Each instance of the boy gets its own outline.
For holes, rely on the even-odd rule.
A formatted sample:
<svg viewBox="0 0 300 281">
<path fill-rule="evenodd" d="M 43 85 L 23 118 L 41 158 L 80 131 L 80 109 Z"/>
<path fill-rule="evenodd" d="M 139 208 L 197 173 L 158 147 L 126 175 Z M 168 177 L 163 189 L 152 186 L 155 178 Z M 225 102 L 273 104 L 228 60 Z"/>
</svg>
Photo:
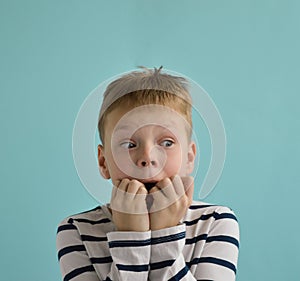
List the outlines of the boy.
<svg viewBox="0 0 300 281">
<path fill-rule="evenodd" d="M 152 70 L 146 69 L 129 73 L 112 82 L 106 89 L 100 113 L 98 127 L 102 145 L 98 145 L 98 156 L 99 170 L 104 179 L 112 179 L 113 187 L 110 204 L 104 205 L 83 213 L 71 216 L 62 221 L 57 230 L 57 245 L 59 262 L 64 280 L 85 280 L 89 281 L 110 280 L 235 280 L 239 241 L 239 228 L 234 214 L 229 208 L 192 201 L 193 189 L 193 179 L 188 175 L 193 171 L 196 152 L 195 143 L 191 141 L 192 124 L 191 115 L 191 100 L 185 79 L 162 73 L 161 68 Z"/>
</svg>

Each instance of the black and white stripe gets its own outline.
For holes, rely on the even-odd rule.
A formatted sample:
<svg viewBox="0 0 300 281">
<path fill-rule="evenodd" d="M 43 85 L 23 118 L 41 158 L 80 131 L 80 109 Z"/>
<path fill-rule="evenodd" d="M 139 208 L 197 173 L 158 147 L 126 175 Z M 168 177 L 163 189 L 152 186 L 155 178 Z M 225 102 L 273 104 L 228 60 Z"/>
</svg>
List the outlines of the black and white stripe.
<svg viewBox="0 0 300 281">
<path fill-rule="evenodd" d="M 57 253 L 64 281 L 69 280 L 86 280 L 90 281 L 109 280 L 154 280 L 189 280 L 191 276 L 197 280 L 229 280 L 235 280 L 239 246 L 239 231 L 237 219 L 230 208 L 206 204 L 199 202 L 193 202 L 184 218 L 182 224 L 171 228 L 154 231 L 142 232 L 120 232 L 116 231 L 109 212 L 106 206 L 98 206 L 91 210 L 67 218 L 60 223 L 57 230 Z"/>
</svg>

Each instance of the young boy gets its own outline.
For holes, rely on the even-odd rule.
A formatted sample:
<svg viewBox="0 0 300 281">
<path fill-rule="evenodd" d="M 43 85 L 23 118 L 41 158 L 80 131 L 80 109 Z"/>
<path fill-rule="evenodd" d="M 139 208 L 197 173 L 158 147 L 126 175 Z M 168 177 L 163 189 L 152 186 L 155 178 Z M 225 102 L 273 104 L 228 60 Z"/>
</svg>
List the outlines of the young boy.
<svg viewBox="0 0 300 281">
<path fill-rule="evenodd" d="M 146 69 L 129 73 L 114 81 L 107 87 L 100 112 L 98 127 L 102 145 L 98 145 L 98 160 L 100 173 L 106 179 L 112 179 L 113 186 L 110 204 L 99 206 L 86 212 L 68 217 L 60 223 L 57 233 L 57 249 L 63 280 L 84 280 L 88 281 L 111 280 L 216 280 L 235 280 L 239 243 L 239 227 L 234 214 L 229 208 L 193 201 L 193 179 L 189 176 L 193 170 L 196 151 L 195 143 L 191 139 L 192 128 L 191 111 L 191 100 L 185 79 L 164 73 L 159 69 L 152 70 Z"/>
</svg>

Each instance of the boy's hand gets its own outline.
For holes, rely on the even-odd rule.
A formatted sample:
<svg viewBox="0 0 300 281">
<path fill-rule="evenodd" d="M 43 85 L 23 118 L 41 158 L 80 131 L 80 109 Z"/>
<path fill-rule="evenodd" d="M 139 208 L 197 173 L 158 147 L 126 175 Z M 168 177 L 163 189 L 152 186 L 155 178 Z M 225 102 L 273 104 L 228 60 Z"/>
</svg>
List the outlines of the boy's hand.
<svg viewBox="0 0 300 281">
<path fill-rule="evenodd" d="M 132 231 L 143 232 L 149 230 L 149 217 L 146 202 L 147 190 L 144 185 L 140 182 L 136 180 L 123 179 L 123 180 L 114 182 L 114 184 L 110 206 L 112 210 L 112 215 L 113 221 L 116 226 L 118 231 Z"/>
<path fill-rule="evenodd" d="M 194 187 L 193 177 L 183 177 L 181 178 L 177 175 L 171 178 L 166 178 L 156 184 L 156 186 L 151 189 L 149 193 L 153 196 L 153 203 L 150 210 L 150 230 L 157 230 L 174 226 L 178 225 L 179 221 L 185 214 L 192 202 L 192 199 Z"/>
</svg>

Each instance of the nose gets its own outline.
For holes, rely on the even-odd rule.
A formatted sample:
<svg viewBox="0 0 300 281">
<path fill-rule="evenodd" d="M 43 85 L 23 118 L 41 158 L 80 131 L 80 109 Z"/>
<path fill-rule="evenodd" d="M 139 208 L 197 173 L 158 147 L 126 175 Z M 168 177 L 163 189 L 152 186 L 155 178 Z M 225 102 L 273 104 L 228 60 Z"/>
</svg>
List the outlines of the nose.
<svg viewBox="0 0 300 281">
<path fill-rule="evenodd" d="M 151 165 L 152 166 L 156 166 L 156 161 L 150 160 L 143 159 L 145 160 L 138 160 L 138 166 L 141 167 L 146 167 Z"/>
<path fill-rule="evenodd" d="M 145 147 L 141 147 L 139 152 L 138 155 L 136 163 L 138 167 L 146 167 L 150 166 L 151 167 L 157 167 L 158 163 L 158 161 L 156 158 L 155 148 L 154 150 L 153 147 L 147 146 L 143 146 Z"/>
</svg>

